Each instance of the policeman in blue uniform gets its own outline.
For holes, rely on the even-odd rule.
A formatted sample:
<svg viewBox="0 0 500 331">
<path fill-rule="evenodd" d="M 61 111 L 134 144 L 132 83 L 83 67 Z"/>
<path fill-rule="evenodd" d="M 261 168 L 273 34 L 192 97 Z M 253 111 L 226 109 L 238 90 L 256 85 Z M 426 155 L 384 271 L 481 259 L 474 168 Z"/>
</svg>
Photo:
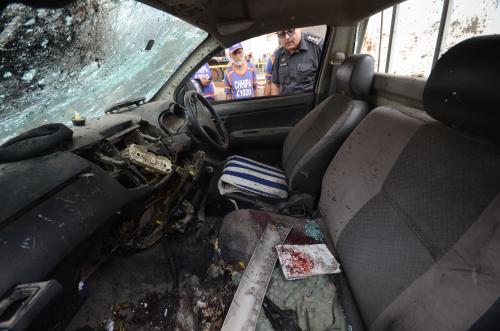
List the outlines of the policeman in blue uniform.
<svg viewBox="0 0 500 331">
<path fill-rule="evenodd" d="M 282 95 L 313 91 L 316 74 L 318 69 L 323 45 L 323 39 L 313 34 L 302 32 L 301 29 L 289 29 L 277 32 L 281 46 L 274 54 L 275 58 L 272 75 L 271 95 Z"/>
</svg>

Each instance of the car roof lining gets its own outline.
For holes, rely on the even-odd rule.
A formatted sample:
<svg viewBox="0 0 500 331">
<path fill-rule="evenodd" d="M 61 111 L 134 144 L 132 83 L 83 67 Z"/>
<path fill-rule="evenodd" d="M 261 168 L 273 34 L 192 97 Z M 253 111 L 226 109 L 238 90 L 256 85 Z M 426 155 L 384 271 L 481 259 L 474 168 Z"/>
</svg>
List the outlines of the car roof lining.
<svg viewBox="0 0 500 331">
<path fill-rule="evenodd" d="M 225 46 L 253 37 L 287 28 L 325 24 L 333 26 L 345 26 L 352 25 L 369 16 L 402 1 L 400 0 L 332 0 L 328 1 L 322 0 L 289 0 L 286 7 L 283 2 L 258 0 L 231 0 L 141 0 L 140 1 L 178 17 L 208 32 Z"/>
</svg>

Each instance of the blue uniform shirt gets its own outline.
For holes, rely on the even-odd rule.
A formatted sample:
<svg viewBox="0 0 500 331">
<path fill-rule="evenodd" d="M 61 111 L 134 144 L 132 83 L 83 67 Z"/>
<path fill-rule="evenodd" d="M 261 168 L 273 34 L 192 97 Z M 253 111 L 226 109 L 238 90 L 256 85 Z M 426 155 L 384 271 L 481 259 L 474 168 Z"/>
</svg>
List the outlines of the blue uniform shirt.
<svg viewBox="0 0 500 331">
<path fill-rule="evenodd" d="M 266 81 L 271 81 L 272 77 L 273 66 L 275 58 L 274 54 L 267 59 L 267 60 L 265 68 L 265 77 Z"/>
<path fill-rule="evenodd" d="M 254 90 L 257 86 L 257 77 L 255 67 L 251 64 L 244 63 L 242 71 L 236 71 L 234 64 L 225 69 L 224 76 L 225 94 L 231 94 L 234 99 L 251 98 L 255 96 Z"/>
<path fill-rule="evenodd" d="M 212 75 L 208 63 L 206 63 L 200 68 L 199 68 L 197 72 L 193 75 L 192 79 L 197 79 L 202 78 L 210 80 L 212 79 Z M 204 96 L 207 100 L 214 100 L 214 97 L 215 87 L 213 82 L 211 82 L 206 86 L 201 86 L 202 92 Z"/>
<path fill-rule="evenodd" d="M 300 45 L 296 51 L 291 54 L 282 47 L 277 50 L 274 54 L 275 58 L 275 62 L 273 68 L 272 79 L 272 83 L 280 85 L 281 94 L 289 94 L 307 92 L 312 91 L 315 81 L 316 73 L 318 69 L 323 45 L 323 41 L 320 37 L 307 33 L 302 33 Z"/>
</svg>

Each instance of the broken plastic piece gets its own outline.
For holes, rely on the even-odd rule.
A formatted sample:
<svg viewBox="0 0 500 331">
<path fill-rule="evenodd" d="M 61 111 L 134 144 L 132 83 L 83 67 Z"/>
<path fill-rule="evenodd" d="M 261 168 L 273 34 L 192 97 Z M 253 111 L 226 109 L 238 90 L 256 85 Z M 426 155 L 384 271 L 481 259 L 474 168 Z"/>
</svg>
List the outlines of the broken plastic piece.
<svg viewBox="0 0 500 331">
<path fill-rule="evenodd" d="M 276 248 L 283 273 L 286 279 L 290 280 L 306 278 L 311 276 L 327 274 L 340 273 L 340 266 L 324 243 L 318 245 L 277 245 Z"/>
<path fill-rule="evenodd" d="M 106 331 L 113 331 L 114 329 L 114 322 L 113 320 L 109 320 L 106 324 L 107 325 L 105 327 Z"/>
<path fill-rule="evenodd" d="M 153 172 L 158 172 L 164 174 L 169 174 L 172 170 L 172 162 L 167 157 L 155 155 L 154 153 L 148 151 L 146 147 L 141 145 L 132 144 L 123 151 L 123 156 L 131 161 L 132 163 L 140 165 Z"/>
<path fill-rule="evenodd" d="M 321 242 L 324 240 L 324 236 L 319 226 L 318 222 L 314 219 L 307 219 L 304 225 L 304 230 L 306 235 L 311 238 L 319 242 Z"/>
<path fill-rule="evenodd" d="M 277 245 L 282 244 L 286 239 L 291 230 L 291 227 L 278 227 L 271 224 L 268 224 L 259 241 L 254 251 L 237 289 L 230 307 L 223 324 L 221 331 L 244 330 L 255 330 L 260 310 L 277 258 L 276 252 L 272 249 Z"/>
</svg>

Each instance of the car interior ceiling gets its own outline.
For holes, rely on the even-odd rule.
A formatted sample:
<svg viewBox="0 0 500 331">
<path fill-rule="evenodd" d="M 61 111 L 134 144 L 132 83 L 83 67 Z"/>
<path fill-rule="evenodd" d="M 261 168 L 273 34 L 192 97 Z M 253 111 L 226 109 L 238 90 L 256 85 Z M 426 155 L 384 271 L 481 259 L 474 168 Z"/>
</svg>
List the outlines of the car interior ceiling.
<svg viewBox="0 0 500 331">
<path fill-rule="evenodd" d="M 265 288 L 269 289 L 249 329 L 274 330 L 497 330 L 500 322 L 500 172 L 500 130 L 498 84 L 499 35 L 470 38 L 451 48 L 439 59 L 427 80 L 375 74 L 372 56 L 353 53 L 356 22 L 399 1 L 311 1 L 308 6 L 293 0 L 289 10 L 280 5 L 245 2 L 236 3 L 195 1 L 187 5 L 163 0 L 144 1 L 208 31 L 215 40 L 225 45 L 284 27 L 293 19 L 296 25 L 326 23 L 333 27 L 313 94 L 212 105 L 186 85 L 177 87 L 178 96 L 115 109 L 100 119 L 70 129 L 63 124 L 47 124 L 22 134 L 0 146 L 0 182 L 3 189 L 0 216 L 0 330 L 218 330 L 223 328 L 231 303 L 246 270 L 270 226 L 287 229 L 286 245 L 326 245 L 341 265 L 341 273 L 291 281 L 284 280 L 279 263 L 270 271 Z M 234 183 L 230 168 L 235 166 L 280 173 L 287 187 L 267 195 L 224 189 L 226 183 Z M 267 109 L 281 115 L 286 108 L 292 113 L 283 132 L 246 142 L 240 122 L 272 120 Z M 187 60 L 172 77 L 194 71 L 194 66 Z M 330 63 L 338 52 L 347 55 L 341 65 L 333 67 Z M 247 109 L 262 104 L 260 115 L 247 116 Z M 292 16 L 298 7 L 303 10 L 303 18 Z M 235 21 L 235 11 L 245 13 Z"/>
</svg>

